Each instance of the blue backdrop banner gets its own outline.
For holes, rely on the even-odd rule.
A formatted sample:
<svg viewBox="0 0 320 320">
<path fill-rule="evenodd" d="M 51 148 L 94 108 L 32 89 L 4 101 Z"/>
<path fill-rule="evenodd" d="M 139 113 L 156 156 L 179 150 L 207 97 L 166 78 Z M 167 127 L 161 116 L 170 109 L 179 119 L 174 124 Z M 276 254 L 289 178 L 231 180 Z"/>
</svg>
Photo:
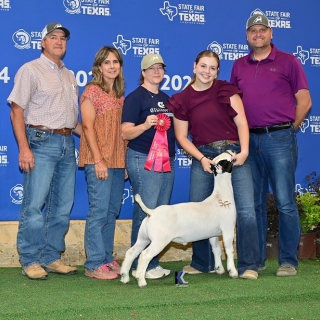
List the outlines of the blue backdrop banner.
<svg viewBox="0 0 320 320">
<path fill-rule="evenodd" d="M 296 177 L 296 192 L 303 192 L 307 186 L 305 177 L 313 171 L 320 172 L 318 141 L 320 132 L 320 90 L 316 89 L 320 68 L 320 57 L 319 26 L 311 21 L 318 21 L 320 2 L 312 0 L 272 0 L 259 2 L 251 0 L 231 0 L 227 1 L 209 0 L 173 0 L 167 1 L 151 0 L 42 0 L 0 0 L 0 100 L 2 104 L 0 123 L 0 221 L 18 220 L 20 207 L 23 197 L 22 175 L 18 166 L 18 150 L 10 120 L 10 107 L 6 100 L 13 87 L 14 77 L 21 65 L 40 56 L 41 52 L 41 32 L 45 25 L 51 22 L 59 22 L 70 30 L 71 34 L 64 59 L 65 66 L 74 72 L 81 94 L 86 84 L 91 80 L 91 68 L 95 54 L 103 45 L 110 45 L 119 49 L 124 59 L 124 71 L 127 95 L 137 87 L 140 73 L 140 63 L 143 56 L 149 53 L 161 53 L 167 66 L 166 73 L 161 89 L 170 95 L 180 91 L 187 85 L 191 78 L 194 59 L 199 52 L 205 49 L 213 50 L 218 53 L 221 59 L 219 78 L 229 80 L 232 66 L 235 60 L 249 52 L 245 31 L 246 20 L 255 12 L 261 12 L 269 18 L 274 36 L 273 41 L 279 49 L 293 54 L 299 59 L 307 75 L 313 102 L 312 110 L 303 123 L 298 133 L 299 159 Z M 190 164 L 191 160 L 183 150 L 177 147 L 175 164 L 176 172 L 172 203 L 188 201 Z M 84 171 L 79 169 L 77 175 L 75 203 L 71 215 L 71 219 L 85 219 L 88 208 L 88 199 Z M 129 182 L 125 183 L 120 219 L 131 219 L 133 198 Z M 76 137 L 76 147 L 80 145 Z"/>
</svg>

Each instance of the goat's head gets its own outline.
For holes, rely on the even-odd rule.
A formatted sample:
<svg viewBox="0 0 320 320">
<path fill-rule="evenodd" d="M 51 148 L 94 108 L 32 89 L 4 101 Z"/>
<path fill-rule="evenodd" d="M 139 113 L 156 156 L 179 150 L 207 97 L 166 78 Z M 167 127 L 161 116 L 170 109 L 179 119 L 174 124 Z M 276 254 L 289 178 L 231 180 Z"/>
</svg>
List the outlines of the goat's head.
<svg viewBox="0 0 320 320">
<path fill-rule="evenodd" d="M 234 159 L 233 161 L 232 158 L 236 153 L 235 151 L 231 150 L 227 150 L 225 151 L 213 159 L 215 165 L 211 165 L 210 167 L 212 171 L 213 171 L 215 176 L 219 173 L 223 173 L 226 172 L 231 173 L 232 171 Z"/>
</svg>

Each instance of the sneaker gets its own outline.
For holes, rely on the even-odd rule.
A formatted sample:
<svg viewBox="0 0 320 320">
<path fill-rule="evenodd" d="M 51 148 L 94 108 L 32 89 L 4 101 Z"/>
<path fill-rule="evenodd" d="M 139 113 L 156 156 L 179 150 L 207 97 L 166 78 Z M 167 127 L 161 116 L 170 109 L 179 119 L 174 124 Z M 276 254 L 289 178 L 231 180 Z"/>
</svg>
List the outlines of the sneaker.
<svg viewBox="0 0 320 320">
<path fill-rule="evenodd" d="M 114 260 L 115 261 L 113 261 L 110 263 L 106 264 L 106 265 L 109 269 L 111 271 L 115 272 L 119 275 L 120 274 L 120 270 L 121 268 L 119 264 Z"/>
<path fill-rule="evenodd" d="M 48 272 L 50 272 L 65 275 L 69 275 L 76 274 L 77 272 L 77 268 L 66 265 L 61 259 L 57 260 L 53 263 L 44 267 L 44 269 Z"/>
<path fill-rule="evenodd" d="M 258 277 L 258 273 L 256 271 L 252 270 L 246 270 L 243 274 L 239 276 L 240 278 L 244 279 L 253 280 L 257 280 Z"/>
<path fill-rule="evenodd" d="M 146 279 L 158 279 L 163 278 L 169 275 L 171 271 L 167 269 L 163 269 L 160 265 L 157 267 L 146 271 L 145 276 Z M 133 270 L 132 272 L 132 276 L 135 277 L 136 277 L 136 270 Z"/>
<path fill-rule="evenodd" d="M 190 265 L 186 265 L 188 266 L 183 267 L 183 272 L 193 275 L 191 274 L 199 274 L 204 273 L 194 268 Z M 215 270 L 213 270 L 208 273 L 215 273 Z"/>
<path fill-rule="evenodd" d="M 276 276 L 292 276 L 296 275 L 297 271 L 295 267 L 293 265 L 286 263 L 280 266 L 277 271 Z"/>
<path fill-rule="evenodd" d="M 26 276 L 30 279 L 35 280 L 43 280 L 47 279 L 48 275 L 48 273 L 39 265 L 41 264 L 34 264 L 32 265 L 27 267 L 22 270 L 22 274 Z"/>
<path fill-rule="evenodd" d="M 112 280 L 117 278 L 118 276 L 118 274 L 117 273 L 110 270 L 106 264 L 92 271 L 85 269 L 85 276 L 98 279 L 101 280 Z"/>
</svg>

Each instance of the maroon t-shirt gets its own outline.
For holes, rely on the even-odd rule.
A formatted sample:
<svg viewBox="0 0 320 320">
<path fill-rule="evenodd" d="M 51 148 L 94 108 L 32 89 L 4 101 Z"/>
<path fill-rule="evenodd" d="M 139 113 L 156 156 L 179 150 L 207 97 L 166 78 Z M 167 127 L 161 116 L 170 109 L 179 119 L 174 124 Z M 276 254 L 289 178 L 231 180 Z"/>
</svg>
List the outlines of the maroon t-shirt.
<svg viewBox="0 0 320 320">
<path fill-rule="evenodd" d="M 230 97 L 236 94 L 241 94 L 240 90 L 226 81 L 216 80 L 209 89 L 202 91 L 196 91 L 190 85 L 181 92 L 173 95 L 166 104 L 166 108 L 173 112 L 175 117 L 180 120 L 188 121 L 189 132 L 192 136 L 192 140 L 194 145 L 198 146 L 207 144 L 211 142 L 222 140 L 239 140 L 237 128 L 234 122 L 234 118 L 238 114 L 230 105 Z"/>
</svg>

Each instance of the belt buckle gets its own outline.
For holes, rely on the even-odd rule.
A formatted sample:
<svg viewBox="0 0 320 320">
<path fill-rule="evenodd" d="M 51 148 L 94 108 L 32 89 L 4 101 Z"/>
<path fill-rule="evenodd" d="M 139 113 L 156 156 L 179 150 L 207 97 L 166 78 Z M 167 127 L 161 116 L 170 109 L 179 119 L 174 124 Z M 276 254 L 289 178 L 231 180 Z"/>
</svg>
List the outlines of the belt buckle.
<svg viewBox="0 0 320 320">
<path fill-rule="evenodd" d="M 228 145 L 226 140 L 219 140 L 221 141 L 217 141 L 210 143 L 210 146 L 215 149 L 219 149 L 224 147 Z"/>
</svg>

